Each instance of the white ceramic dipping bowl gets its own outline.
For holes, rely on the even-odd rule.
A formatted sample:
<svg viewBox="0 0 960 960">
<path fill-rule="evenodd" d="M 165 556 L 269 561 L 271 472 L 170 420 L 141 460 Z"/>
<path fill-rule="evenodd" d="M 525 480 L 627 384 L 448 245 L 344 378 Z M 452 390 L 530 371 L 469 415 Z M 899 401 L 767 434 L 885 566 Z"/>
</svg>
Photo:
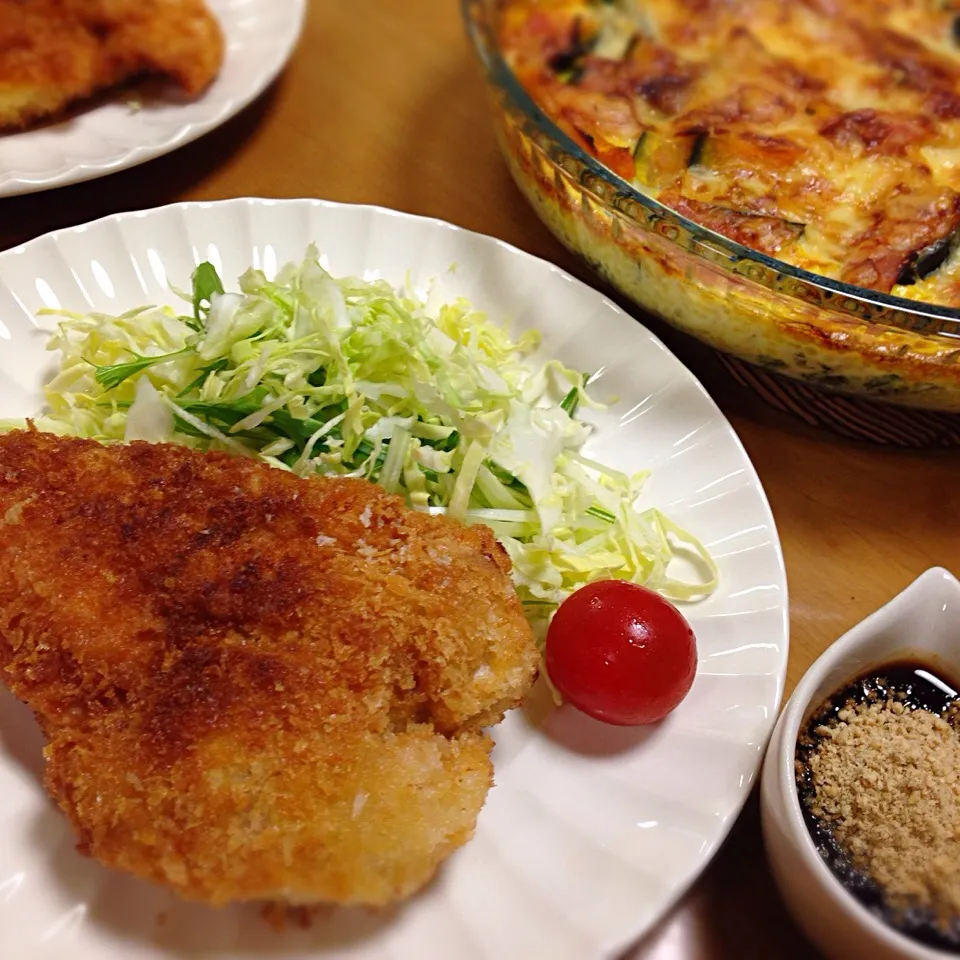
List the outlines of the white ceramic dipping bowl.
<svg viewBox="0 0 960 960">
<path fill-rule="evenodd" d="M 775 878 L 789 910 L 810 939 L 832 960 L 943 960 L 950 955 L 902 935 L 869 912 L 843 886 L 820 857 L 804 822 L 795 782 L 794 757 L 798 733 L 814 708 L 861 674 L 889 662 L 915 657 L 950 676 L 960 676 L 960 583 L 943 567 L 927 570 L 904 591 L 833 643 L 805 674 L 782 712 L 771 739 L 762 772 L 761 795 L 762 823 L 767 854 Z"/>
</svg>

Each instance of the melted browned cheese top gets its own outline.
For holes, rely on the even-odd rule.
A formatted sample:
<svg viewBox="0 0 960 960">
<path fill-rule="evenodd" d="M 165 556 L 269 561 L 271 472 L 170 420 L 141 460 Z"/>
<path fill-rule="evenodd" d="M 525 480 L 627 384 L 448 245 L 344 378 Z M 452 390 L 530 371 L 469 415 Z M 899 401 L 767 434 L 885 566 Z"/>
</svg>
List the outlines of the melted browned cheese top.
<svg viewBox="0 0 960 960">
<path fill-rule="evenodd" d="M 960 305 L 960 250 L 953 236 L 960 224 L 960 10 L 957 0 L 784 0 L 504 0 L 500 28 L 501 48 L 522 83 L 559 126 L 611 169 L 683 215 L 741 243 L 795 265 L 849 283 L 945 305 Z"/>
</svg>

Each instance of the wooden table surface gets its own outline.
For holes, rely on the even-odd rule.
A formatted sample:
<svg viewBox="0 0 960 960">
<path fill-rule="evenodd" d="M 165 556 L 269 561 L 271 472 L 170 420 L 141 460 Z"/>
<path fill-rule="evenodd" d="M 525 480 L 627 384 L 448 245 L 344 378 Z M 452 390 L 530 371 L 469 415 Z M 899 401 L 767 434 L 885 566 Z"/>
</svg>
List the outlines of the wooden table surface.
<svg viewBox="0 0 960 960">
<path fill-rule="evenodd" d="M 217 131 L 171 155 L 106 179 L 43 194 L 0 200 L 0 249 L 48 231 L 121 210 L 145 208 L 180 200 L 242 196 L 313 197 L 378 204 L 440 218 L 497 237 L 558 264 L 595 286 L 598 281 L 551 237 L 516 191 L 494 144 L 481 73 L 464 36 L 454 0 L 313 0 L 305 35 L 284 76 L 250 108 Z M 954 486 L 960 453 L 949 451 L 904 452 L 860 445 L 809 428 L 772 410 L 733 383 L 708 351 L 648 318 L 643 318 L 700 377 L 739 433 L 765 485 L 782 537 L 789 578 L 792 636 L 787 692 L 830 641 L 936 563 L 960 572 L 960 485 Z M 815 959 L 818 955 L 795 928 L 775 894 L 764 860 L 754 795 L 717 858 L 672 913 L 630 956 L 646 960 Z"/>
</svg>

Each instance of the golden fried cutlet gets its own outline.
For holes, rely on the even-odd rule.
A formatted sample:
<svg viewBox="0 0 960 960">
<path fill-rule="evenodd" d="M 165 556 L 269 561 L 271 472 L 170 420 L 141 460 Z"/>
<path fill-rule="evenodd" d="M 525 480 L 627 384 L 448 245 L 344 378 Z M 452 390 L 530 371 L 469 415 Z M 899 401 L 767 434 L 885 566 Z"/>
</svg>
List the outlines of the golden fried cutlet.
<svg viewBox="0 0 960 960">
<path fill-rule="evenodd" d="M 77 830 L 80 849 L 104 863 L 172 887 L 184 897 L 215 903 L 255 899 L 382 904 L 411 894 L 428 881 L 443 858 L 470 837 L 491 782 L 490 740 L 482 730 L 521 700 L 533 681 L 539 657 L 508 574 L 510 561 L 490 531 L 407 510 L 403 501 L 362 479 L 303 479 L 252 460 L 146 443 L 111 446 L 27 430 L 0 435 L 0 679 L 34 711 L 48 740 L 46 784 Z"/>
<path fill-rule="evenodd" d="M 223 59 L 224 40 L 218 23 L 202 0 L 0 0 L 0 128 L 16 128 L 57 112 L 77 100 L 141 74 L 165 74 L 190 95 L 200 94 L 218 73 Z"/>
</svg>

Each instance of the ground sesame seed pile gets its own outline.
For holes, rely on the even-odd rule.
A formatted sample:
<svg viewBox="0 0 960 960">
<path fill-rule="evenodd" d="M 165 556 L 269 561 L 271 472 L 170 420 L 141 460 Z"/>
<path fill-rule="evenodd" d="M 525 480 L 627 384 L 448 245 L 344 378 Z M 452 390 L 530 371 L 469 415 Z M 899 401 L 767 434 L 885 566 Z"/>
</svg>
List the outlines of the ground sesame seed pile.
<svg viewBox="0 0 960 960">
<path fill-rule="evenodd" d="M 960 737 L 953 723 L 925 709 L 912 709 L 896 698 L 872 702 L 848 703 L 837 712 L 836 721 L 819 725 L 814 731 L 820 742 L 807 758 L 813 791 L 810 811 L 828 825 L 855 867 L 872 877 L 884 890 L 891 907 L 896 910 L 928 909 L 939 925 L 955 924 L 960 916 Z"/>
</svg>

